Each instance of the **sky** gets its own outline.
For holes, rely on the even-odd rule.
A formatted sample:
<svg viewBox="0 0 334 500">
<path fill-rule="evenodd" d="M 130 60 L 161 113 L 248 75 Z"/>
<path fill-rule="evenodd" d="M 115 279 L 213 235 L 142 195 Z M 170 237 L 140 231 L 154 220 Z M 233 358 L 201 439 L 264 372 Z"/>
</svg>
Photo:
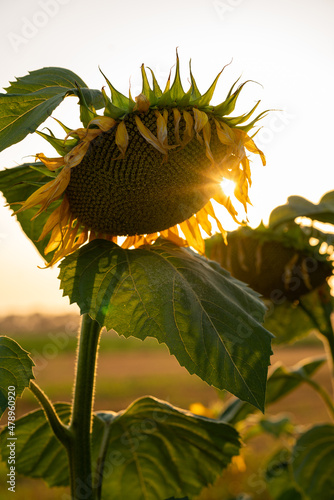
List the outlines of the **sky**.
<svg viewBox="0 0 334 500">
<path fill-rule="evenodd" d="M 175 63 L 175 51 L 178 46 L 184 89 L 188 88 L 190 59 L 197 84 L 202 93 L 206 91 L 220 70 L 229 63 L 217 86 L 213 104 L 223 101 L 231 85 L 239 78 L 256 82 L 247 84 L 239 100 L 236 115 L 247 111 L 261 98 L 260 111 L 271 109 L 256 137 L 256 143 L 267 157 L 267 166 L 263 167 L 257 158 L 252 159 L 252 187 L 250 193 L 252 204 L 248 216 L 251 227 L 256 227 L 262 219 L 267 222 L 271 209 L 285 203 L 289 195 L 300 195 L 316 203 L 324 193 L 334 189 L 333 163 L 330 153 L 333 136 L 332 132 L 334 68 L 334 0 L 328 0 L 140 0 L 93 0 L 17 0 L 13 2 L 2 0 L 0 24 L 0 88 L 6 87 L 10 81 L 42 67 L 57 66 L 72 70 L 82 78 L 90 88 L 101 89 L 105 84 L 99 66 L 118 90 L 127 95 L 130 77 L 132 96 L 139 94 L 141 89 L 140 68 L 142 63 L 153 69 L 160 84 L 163 88 L 171 68 Z M 36 312 L 56 314 L 77 311 L 77 305 L 70 305 L 59 289 L 58 268 L 43 269 L 43 260 L 23 233 L 0 195 L 0 315 Z M 46 155 L 55 156 L 55 151 L 36 134 L 0 153 L 0 169 L 12 167 L 31 160 L 30 156 L 43 151 Z M 52 114 L 73 129 L 79 126 L 77 99 L 70 97 Z M 43 126 L 48 126 L 60 137 L 60 130 L 50 118 Z M 232 224 L 226 220 L 225 229 L 235 229 Z"/>
</svg>

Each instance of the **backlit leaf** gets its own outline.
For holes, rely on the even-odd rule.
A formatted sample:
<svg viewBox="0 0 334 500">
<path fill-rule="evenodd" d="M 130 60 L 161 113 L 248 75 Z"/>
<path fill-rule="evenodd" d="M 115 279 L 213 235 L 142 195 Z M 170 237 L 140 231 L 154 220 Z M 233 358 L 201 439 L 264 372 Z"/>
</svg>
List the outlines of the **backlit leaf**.
<svg viewBox="0 0 334 500">
<path fill-rule="evenodd" d="M 297 441 L 294 448 L 292 456 L 292 466 L 294 477 L 300 488 L 310 500 L 332 500 L 334 497 L 334 477 L 333 473 L 334 467 L 334 425 L 319 425 L 315 426 L 302 435 Z"/>
<path fill-rule="evenodd" d="M 41 184 L 45 184 L 51 180 L 50 175 L 51 174 L 41 162 L 36 162 L 31 165 L 28 163 L 12 168 L 0 171 L 0 191 L 2 191 L 12 211 L 18 210 L 21 206 L 18 202 L 25 201 L 32 193 L 36 191 L 36 183 Z M 38 239 L 42 232 L 43 227 L 50 215 L 62 201 L 58 200 L 50 205 L 47 210 L 42 212 L 37 218 L 31 220 L 38 210 L 37 206 L 19 213 L 16 217 L 25 233 L 40 253 L 44 260 L 51 261 L 54 252 L 44 255 L 44 250 L 48 243 L 50 236 L 48 236 L 39 242 Z"/>
<path fill-rule="evenodd" d="M 32 370 L 34 364 L 27 351 L 23 350 L 17 342 L 10 338 L 5 336 L 0 336 L 0 418 L 8 406 L 8 402 L 15 403 L 15 398 L 20 396 L 25 388 L 29 386 L 30 379 L 34 378 Z"/>
<path fill-rule="evenodd" d="M 155 245 L 133 250 L 125 250 L 114 244 L 103 240 L 95 240 L 63 260 L 60 266 L 61 287 L 72 302 L 77 302 L 82 314 L 87 313 L 102 325 L 127 337 L 134 336 L 143 340 L 149 336 L 154 337 L 160 342 L 166 343 L 170 351 L 190 373 L 195 373 L 208 383 L 220 389 L 225 389 L 263 410 L 264 403 L 267 369 L 269 363 L 271 334 L 260 325 L 264 312 L 264 306 L 258 295 L 242 283 L 233 278 L 216 263 L 207 260 L 190 251 L 160 239 Z"/>
</svg>

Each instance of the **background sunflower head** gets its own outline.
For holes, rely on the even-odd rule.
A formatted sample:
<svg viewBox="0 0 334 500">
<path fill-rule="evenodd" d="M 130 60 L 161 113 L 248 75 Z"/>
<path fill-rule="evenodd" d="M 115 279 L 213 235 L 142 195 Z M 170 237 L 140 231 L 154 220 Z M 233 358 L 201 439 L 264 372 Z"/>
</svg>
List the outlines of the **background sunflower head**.
<svg viewBox="0 0 334 500">
<path fill-rule="evenodd" d="M 53 175 L 51 181 L 34 191 L 16 213 L 38 206 L 34 218 L 58 201 L 44 226 L 40 239 L 50 236 L 44 253 L 55 252 L 50 265 L 75 250 L 89 239 L 101 238 L 116 242 L 118 236 L 126 237 L 121 245 L 126 248 L 149 244 L 161 236 L 181 245 L 189 245 L 204 254 L 204 243 L 201 228 L 210 236 L 212 230 L 211 219 L 215 220 L 221 233 L 226 234 L 214 210 L 212 199 L 224 206 L 237 222 L 237 213 L 230 199 L 224 192 L 220 184 L 224 178 L 235 182 L 234 194 L 246 209 L 248 201 L 248 188 L 251 183 L 251 172 L 246 150 L 260 155 L 263 165 L 266 159 L 248 133 L 266 112 L 262 113 L 245 126 L 259 102 L 249 112 L 237 117 L 231 117 L 239 95 L 246 82 L 237 87 L 235 81 L 224 102 L 216 106 L 209 105 L 221 71 L 205 94 L 200 94 L 190 68 L 191 85 L 187 92 L 183 91 L 177 55 L 175 76 L 173 84 L 169 76 L 165 89 L 161 90 L 152 70 L 152 87 L 149 83 L 146 71 L 142 64 L 142 93 L 134 99 L 119 93 L 105 76 L 111 95 L 111 100 L 103 88 L 104 114 L 99 116 L 92 104 L 88 105 L 83 90 L 77 87 L 83 128 L 72 130 L 61 124 L 67 135 L 63 141 L 43 132 L 37 132 L 52 144 L 61 156 L 57 158 L 48 158 L 42 153 L 35 156 Z"/>
</svg>

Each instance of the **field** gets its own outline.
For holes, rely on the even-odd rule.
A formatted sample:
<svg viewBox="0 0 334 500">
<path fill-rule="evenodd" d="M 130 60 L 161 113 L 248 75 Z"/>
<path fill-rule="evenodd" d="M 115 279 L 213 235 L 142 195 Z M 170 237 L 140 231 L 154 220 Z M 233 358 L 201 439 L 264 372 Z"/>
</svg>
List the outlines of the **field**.
<svg viewBox="0 0 334 500">
<path fill-rule="evenodd" d="M 177 406 L 188 408 L 194 401 L 210 407 L 219 404 L 220 400 L 215 389 L 209 387 L 196 376 L 192 376 L 183 368 L 179 366 L 175 358 L 169 355 L 167 348 L 151 339 L 142 342 L 135 339 L 121 339 L 113 333 L 104 332 L 101 340 L 97 376 L 95 403 L 95 410 L 121 410 L 138 397 L 149 394 L 168 401 Z M 12 328 L 2 326 L 1 333 L 11 335 L 27 350 L 31 351 L 36 365 L 35 374 L 39 384 L 53 401 L 71 401 L 72 382 L 74 373 L 76 339 L 73 326 L 71 334 L 63 334 L 60 327 L 48 333 L 38 331 L 29 331 L 14 332 Z M 326 409 L 316 393 L 309 387 L 301 386 L 298 390 L 270 407 L 270 414 L 286 413 L 290 415 L 292 422 L 301 425 L 329 421 Z M 245 472 L 233 464 L 218 481 L 216 487 L 203 492 L 199 499 L 204 500 L 220 500 L 223 491 L 234 495 L 243 489 L 251 491 Z M 323 347 L 317 339 L 285 348 L 276 348 L 271 363 L 281 362 L 290 366 L 307 357 L 324 355 Z M 33 480 L 17 477 L 16 500 L 28 500 L 37 498 L 50 499 L 62 499 L 66 489 L 49 489 L 39 480 Z M 270 437 L 253 439 L 252 446 L 253 452 L 247 447 L 245 458 L 253 453 L 251 462 L 254 471 L 264 463 L 265 457 L 272 453 L 277 443 Z M 27 389 L 17 403 L 17 417 L 38 407 L 37 402 Z M 328 367 L 324 365 L 314 378 L 331 391 Z M 0 499 L 11 498 L 6 490 L 5 467 L 1 465 Z M 268 499 L 265 493 L 258 490 L 259 494 L 254 498 Z M 253 482 L 260 481 L 260 477 L 254 476 Z M 228 478 L 228 491 L 224 485 Z"/>
</svg>

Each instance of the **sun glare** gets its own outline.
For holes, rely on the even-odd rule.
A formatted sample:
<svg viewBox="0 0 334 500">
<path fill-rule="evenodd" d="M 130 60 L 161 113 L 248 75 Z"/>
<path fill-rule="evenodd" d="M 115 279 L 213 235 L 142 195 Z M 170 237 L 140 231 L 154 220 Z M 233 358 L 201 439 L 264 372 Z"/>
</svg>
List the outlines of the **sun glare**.
<svg viewBox="0 0 334 500">
<path fill-rule="evenodd" d="M 222 188 L 222 189 L 227 196 L 230 197 L 234 194 L 234 190 L 236 186 L 235 182 L 231 180 L 227 179 L 223 179 L 220 184 Z"/>
</svg>

